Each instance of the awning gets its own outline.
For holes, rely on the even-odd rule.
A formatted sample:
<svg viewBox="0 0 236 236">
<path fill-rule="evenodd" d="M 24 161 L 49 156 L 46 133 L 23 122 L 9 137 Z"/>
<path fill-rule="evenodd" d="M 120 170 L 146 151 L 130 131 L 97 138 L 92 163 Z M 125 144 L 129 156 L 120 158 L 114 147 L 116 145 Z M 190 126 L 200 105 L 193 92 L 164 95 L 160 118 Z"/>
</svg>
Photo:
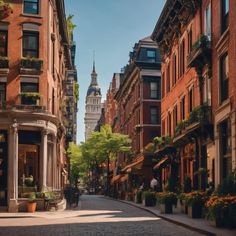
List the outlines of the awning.
<svg viewBox="0 0 236 236">
<path fill-rule="evenodd" d="M 165 163 L 165 162 L 170 158 L 166 157 L 165 158 L 159 161 L 153 168 L 155 171 L 155 169 L 159 169 L 161 165 Z"/>
<path fill-rule="evenodd" d="M 113 184 L 117 182 L 118 182 L 118 181 L 121 177 L 121 175 L 118 175 L 114 176 L 111 180 L 112 185 Z"/>
<path fill-rule="evenodd" d="M 142 157 L 138 159 L 134 162 L 124 167 L 122 170 L 123 171 L 128 172 L 126 171 L 131 172 L 132 168 L 137 169 L 141 169 L 143 164 L 144 158 L 144 156 L 142 156 Z"/>
</svg>

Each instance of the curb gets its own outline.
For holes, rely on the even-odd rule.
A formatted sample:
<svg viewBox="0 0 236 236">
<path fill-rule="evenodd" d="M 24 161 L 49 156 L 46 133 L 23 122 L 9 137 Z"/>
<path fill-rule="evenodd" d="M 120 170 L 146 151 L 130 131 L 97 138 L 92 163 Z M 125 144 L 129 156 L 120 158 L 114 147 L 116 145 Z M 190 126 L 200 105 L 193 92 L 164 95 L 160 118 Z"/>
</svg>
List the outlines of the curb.
<svg viewBox="0 0 236 236">
<path fill-rule="evenodd" d="M 217 234 L 214 233 L 209 231 L 192 226 L 189 225 L 172 219 L 170 219 L 161 214 L 159 214 L 155 212 L 150 209 L 134 204 L 130 202 L 125 201 L 123 200 L 115 199 L 108 197 L 104 196 L 104 198 L 115 201 L 121 202 L 128 205 L 135 207 L 150 213 L 155 216 L 163 219 L 174 224 L 179 225 L 186 228 L 199 233 L 206 235 L 212 236 L 216 236 Z"/>
</svg>

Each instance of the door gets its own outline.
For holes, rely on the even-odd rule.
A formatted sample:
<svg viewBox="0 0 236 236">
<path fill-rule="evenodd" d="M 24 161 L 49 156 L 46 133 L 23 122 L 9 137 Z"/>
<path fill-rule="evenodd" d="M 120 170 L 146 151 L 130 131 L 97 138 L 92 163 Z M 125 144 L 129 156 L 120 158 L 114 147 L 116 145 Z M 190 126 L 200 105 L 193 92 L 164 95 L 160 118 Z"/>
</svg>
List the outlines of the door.
<svg viewBox="0 0 236 236">
<path fill-rule="evenodd" d="M 7 153 L 7 132 L 5 131 L 0 131 L 0 206 L 7 206 L 7 162 L 8 158 Z"/>
</svg>

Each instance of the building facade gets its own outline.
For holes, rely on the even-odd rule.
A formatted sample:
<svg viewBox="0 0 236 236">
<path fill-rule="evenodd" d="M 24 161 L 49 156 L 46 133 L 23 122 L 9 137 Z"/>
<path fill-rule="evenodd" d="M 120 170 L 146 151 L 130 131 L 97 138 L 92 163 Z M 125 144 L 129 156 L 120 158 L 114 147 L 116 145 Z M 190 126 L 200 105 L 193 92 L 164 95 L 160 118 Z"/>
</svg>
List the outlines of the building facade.
<svg viewBox="0 0 236 236">
<path fill-rule="evenodd" d="M 119 175 L 113 177 L 112 183 L 118 186 L 119 181 L 123 183 L 123 190 L 130 190 L 140 185 L 144 180 L 148 186 L 153 174 L 152 169 L 153 165 L 152 161 L 153 153 L 149 153 L 145 148 L 153 139 L 155 137 L 160 135 L 161 129 L 160 125 L 161 97 L 161 76 L 160 67 L 161 65 L 159 53 L 156 43 L 152 41 L 150 37 L 146 37 L 135 44 L 134 51 L 130 53 L 130 59 L 129 63 L 125 68 L 123 78 L 119 87 L 119 88 L 114 97 L 117 103 L 117 117 L 114 119 L 116 123 L 115 126 L 118 132 L 128 135 L 132 142 L 132 148 L 133 156 L 119 156 L 116 165 L 115 175 Z M 121 175 L 120 169 L 126 175 Z"/>
<path fill-rule="evenodd" d="M 236 169 L 236 140 L 235 136 L 236 128 L 236 85 L 235 81 L 236 71 L 235 67 L 236 59 L 236 50 L 235 45 L 236 39 L 235 18 L 234 16 L 236 8 L 236 2 L 232 0 L 213 1 L 211 1 L 212 23 L 211 37 L 212 49 L 212 108 L 214 116 L 215 157 L 214 161 L 215 165 L 215 176 L 214 181 L 216 186 L 232 171 Z"/>
<path fill-rule="evenodd" d="M 0 207 L 9 211 L 20 211 L 24 201 L 24 193 L 33 191 L 54 190 L 60 190 L 67 181 L 67 164 L 64 150 L 66 133 L 65 124 L 66 119 L 62 107 L 66 95 L 62 85 L 66 78 L 66 69 L 72 69 L 70 49 L 65 16 L 64 1 L 47 1 L 37 0 L 35 1 L 6 1 L 12 4 L 13 12 L 1 18 L 0 27 L 0 103 Z"/>
<path fill-rule="evenodd" d="M 85 116 L 84 120 L 85 126 L 85 139 L 86 141 L 89 137 L 92 131 L 94 131 L 96 127 L 98 121 L 101 115 L 101 105 L 102 107 L 101 100 L 102 96 L 100 87 L 98 85 L 97 78 L 97 74 L 95 68 L 95 61 L 93 64 L 93 70 L 91 74 L 91 82 L 89 87 L 87 91 L 86 99 Z"/>
<path fill-rule="evenodd" d="M 212 0 L 194 1 L 167 1 L 154 30 L 152 37 L 158 44 L 161 51 L 162 59 L 162 110 L 161 114 L 162 124 L 162 135 L 170 137 L 170 144 L 158 149 L 156 154 L 161 161 L 156 167 L 162 174 L 162 182 L 165 187 L 168 179 L 172 179 L 176 186 L 185 186 L 186 181 L 190 180 L 192 189 L 205 189 L 208 184 L 213 183 L 216 187 L 235 167 L 235 110 L 234 106 L 235 96 L 235 84 L 232 79 L 235 73 L 234 65 L 235 61 L 235 51 L 228 48 L 234 48 L 235 36 L 233 13 L 236 7 L 236 2 L 228 0 L 216 1 Z"/>
</svg>

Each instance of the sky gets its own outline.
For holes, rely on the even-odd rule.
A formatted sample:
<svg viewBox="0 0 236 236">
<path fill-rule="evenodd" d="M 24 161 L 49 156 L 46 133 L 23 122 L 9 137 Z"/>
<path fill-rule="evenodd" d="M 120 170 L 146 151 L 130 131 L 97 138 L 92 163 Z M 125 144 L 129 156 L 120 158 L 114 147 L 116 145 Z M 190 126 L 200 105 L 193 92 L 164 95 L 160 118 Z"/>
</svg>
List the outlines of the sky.
<svg viewBox="0 0 236 236">
<path fill-rule="evenodd" d="M 86 93 L 91 80 L 91 75 L 93 63 L 93 50 L 95 53 L 96 71 L 98 75 L 98 83 L 101 88 L 104 101 L 107 90 L 112 79 L 113 73 L 117 73 L 128 63 L 129 53 L 133 48 L 134 44 L 141 39 L 151 35 L 164 5 L 165 0 L 65 0 L 66 14 L 70 14 L 74 15 L 73 22 L 77 26 L 74 31 L 74 40 L 77 46 L 76 57 L 76 64 L 78 72 L 78 82 L 80 86 L 80 94 L 78 106 L 79 110 L 78 117 L 77 144 L 84 140 L 84 127 L 85 101 Z"/>
</svg>

